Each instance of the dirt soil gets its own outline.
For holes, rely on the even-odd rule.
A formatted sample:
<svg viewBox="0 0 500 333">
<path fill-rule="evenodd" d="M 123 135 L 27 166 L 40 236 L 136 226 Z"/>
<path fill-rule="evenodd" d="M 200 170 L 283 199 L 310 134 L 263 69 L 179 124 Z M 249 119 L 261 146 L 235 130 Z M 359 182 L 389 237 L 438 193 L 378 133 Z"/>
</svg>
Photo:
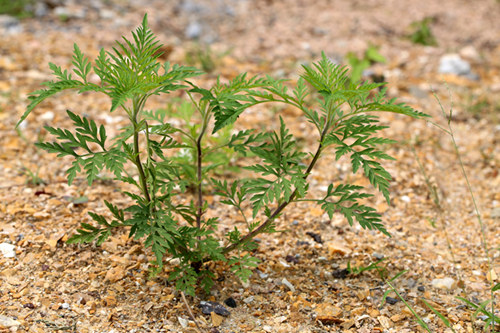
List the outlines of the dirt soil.
<svg viewBox="0 0 500 333">
<path fill-rule="evenodd" d="M 316 205 L 294 205 L 277 221 L 281 234 L 260 235 L 256 256 L 262 260 L 248 284 L 244 284 L 221 267 L 213 267 L 218 280 L 210 295 L 199 292 L 197 298 L 187 298 L 204 332 L 423 332 L 410 310 L 393 292 L 383 305 L 382 299 L 389 286 L 383 280 L 407 271 L 390 283 L 433 332 L 452 332 L 424 303 L 424 299 L 443 314 L 456 332 L 483 332 L 484 324 L 457 295 L 478 303 L 491 298 L 489 288 L 499 281 L 500 153 L 500 5 L 499 1 L 425 0 L 313 1 L 288 0 L 164 1 L 39 1 L 38 16 L 1 26 L 0 40 L 0 243 L 15 245 L 15 256 L 0 253 L 0 332 L 197 332 L 179 294 L 167 280 L 170 266 L 156 278 L 148 279 L 148 263 L 152 256 L 139 242 L 128 239 L 126 230 L 117 232 L 100 247 L 68 245 L 63 242 L 74 233 L 80 222 L 89 222 L 88 210 L 106 214 L 103 198 L 122 206 L 128 202 L 114 181 L 102 180 L 88 188 L 83 174 L 69 187 L 64 174 L 70 162 L 38 150 L 33 143 L 46 136 L 43 124 L 66 125 L 65 109 L 87 115 L 114 130 L 125 120 L 122 113 L 109 114 L 109 101 L 99 94 L 62 94 L 41 104 L 17 132 L 13 127 L 27 106 L 27 95 L 51 78 L 48 61 L 69 68 L 73 42 L 93 59 L 101 47 L 109 48 L 122 34 L 128 36 L 148 11 L 150 26 L 164 44 L 170 61 L 184 64 L 197 43 L 209 43 L 216 65 L 206 82 L 218 75 L 227 80 L 242 72 L 297 78 L 301 64 L 317 60 L 322 51 L 343 64 L 349 51 L 361 56 L 370 45 L 376 45 L 388 62 L 372 66 L 371 70 L 388 81 L 389 94 L 434 117 L 433 122 L 447 126 L 433 89 L 447 112 L 453 107 L 452 124 L 459 150 L 482 217 L 483 234 L 449 135 L 428 122 L 384 115 L 381 120 L 392 127 L 383 134 L 400 142 L 386 149 L 397 160 L 384 162 L 394 178 L 391 184 L 392 201 L 389 207 L 380 195 L 372 200 L 393 238 L 352 226 L 338 215 L 331 220 Z M 308 149 L 312 149 L 315 138 L 302 115 L 292 110 L 256 109 L 240 120 L 237 126 L 252 127 L 266 124 L 276 129 L 280 113 Z M 312 176 L 311 192 L 321 194 L 332 181 L 344 180 L 367 186 L 369 181 L 351 174 L 348 161 L 337 161 L 327 155 Z M 431 17 L 430 26 L 439 45 L 433 47 L 414 44 L 406 38 L 412 22 Z M 464 75 L 439 73 L 440 58 L 451 52 L 472 66 Z M 223 303 L 230 296 L 237 302 L 229 316 L 204 315 L 198 306 L 202 299 Z M 232 228 L 237 213 L 217 210 L 217 196 L 206 196 L 214 208 L 208 214 L 222 216 L 223 228 Z M 346 267 L 364 268 L 380 260 L 380 272 L 374 269 L 347 275 Z M 153 100 L 149 108 L 165 107 L 166 100 Z M 440 201 L 437 205 L 430 189 L 435 189 Z M 487 243 L 490 261 L 484 251 Z"/>
</svg>

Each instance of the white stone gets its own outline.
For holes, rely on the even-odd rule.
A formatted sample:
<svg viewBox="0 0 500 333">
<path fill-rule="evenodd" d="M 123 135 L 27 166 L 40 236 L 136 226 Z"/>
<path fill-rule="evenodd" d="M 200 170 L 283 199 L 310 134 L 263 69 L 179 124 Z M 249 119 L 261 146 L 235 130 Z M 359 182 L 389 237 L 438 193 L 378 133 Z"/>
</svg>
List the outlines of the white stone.
<svg viewBox="0 0 500 333">
<path fill-rule="evenodd" d="M 6 316 L 2 315 L 0 315 L 0 328 L 11 328 L 16 327 L 21 325 L 22 324 L 18 321 Z"/>
<path fill-rule="evenodd" d="M 187 27 L 185 31 L 185 36 L 190 39 L 196 39 L 200 37 L 203 31 L 203 27 L 202 26 L 199 22 L 195 21 L 193 22 L 191 22 Z"/>
<path fill-rule="evenodd" d="M 16 256 L 15 249 L 15 245 L 7 243 L 1 243 L 0 246 L 0 251 L 5 258 L 13 258 Z"/>
<path fill-rule="evenodd" d="M 283 278 L 282 282 L 281 280 L 282 284 L 283 284 L 289 288 L 292 292 L 295 292 L 295 287 L 285 278 Z"/>
<path fill-rule="evenodd" d="M 432 280 L 432 283 L 431 283 L 433 287 L 437 288 L 450 290 L 456 287 L 456 281 L 452 278 L 447 277 L 440 279 L 436 279 Z"/>
<path fill-rule="evenodd" d="M 445 74 L 466 75 L 471 74 L 471 68 L 469 63 L 461 58 L 458 54 L 447 54 L 442 56 L 440 60 L 439 67 L 439 73 Z"/>
<path fill-rule="evenodd" d="M 48 111 L 44 113 L 40 116 L 41 121 L 42 120 L 49 121 L 53 120 L 55 115 L 54 116 L 54 112 L 50 111 Z"/>
<path fill-rule="evenodd" d="M 178 317 L 178 320 L 180 324 L 183 328 L 187 328 L 188 326 L 188 320 L 185 319 L 181 317 Z"/>
<path fill-rule="evenodd" d="M 409 203 L 411 200 L 409 196 L 404 195 L 404 196 L 401 197 L 401 200 L 407 203 Z"/>
<path fill-rule="evenodd" d="M 254 301 L 254 296 L 250 296 L 248 297 L 243 300 L 244 303 L 248 304 Z"/>
<path fill-rule="evenodd" d="M 291 266 L 283 260 L 281 259 L 280 259 L 279 262 L 283 267 L 288 268 Z"/>
</svg>

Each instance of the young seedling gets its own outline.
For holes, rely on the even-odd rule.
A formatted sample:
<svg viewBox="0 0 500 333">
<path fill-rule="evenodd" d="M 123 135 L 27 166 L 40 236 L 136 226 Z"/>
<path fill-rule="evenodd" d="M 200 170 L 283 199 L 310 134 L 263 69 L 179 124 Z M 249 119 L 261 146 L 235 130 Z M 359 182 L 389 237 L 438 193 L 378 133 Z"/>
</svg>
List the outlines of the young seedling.
<svg viewBox="0 0 500 333">
<path fill-rule="evenodd" d="M 419 21 L 416 21 L 411 24 L 411 27 L 414 31 L 408 36 L 411 41 L 415 44 L 419 44 L 427 46 L 437 46 L 437 42 L 433 33 L 429 25 L 434 21 L 431 17 L 427 17 Z"/>
<path fill-rule="evenodd" d="M 350 68 L 351 66 L 350 80 L 356 83 L 361 80 L 363 76 L 363 72 L 371 66 L 376 63 L 385 63 L 386 61 L 385 57 L 378 52 L 378 47 L 374 46 L 370 46 L 365 52 L 362 58 L 358 58 L 355 54 L 351 52 L 347 54 L 346 58 L 347 58 Z"/>
<path fill-rule="evenodd" d="M 344 156 L 350 158 L 353 173 L 361 171 L 389 203 L 390 175 L 379 161 L 392 158 L 377 147 L 394 141 L 376 135 L 387 126 L 380 125 L 374 112 L 391 112 L 424 119 L 425 114 L 386 98 L 386 90 L 376 91 L 383 83 L 354 83 L 349 77 L 347 68 L 333 64 L 323 53 L 321 60 L 311 66 L 304 66 L 304 72 L 294 88 L 289 88 L 282 79 L 250 77 L 243 73 L 225 84 L 220 79 L 209 89 L 197 86 L 191 79 L 202 74 L 195 68 L 158 62 L 161 46 L 150 29 L 145 15 L 141 26 L 132 34 L 132 39 L 125 38 L 110 51 L 101 50 L 93 65 L 78 47 L 74 45 L 73 74 L 54 64 L 48 64 L 57 78 L 30 96 L 30 104 L 18 123 L 22 122 L 40 102 L 60 91 L 74 89 L 80 93 L 92 91 L 107 94 L 111 100 L 110 112 L 121 110 L 127 115 L 129 123 L 117 137 L 109 138 L 105 127 L 87 117 L 68 110 L 67 115 L 74 125 L 73 130 L 47 126 L 46 130 L 57 140 L 36 145 L 59 156 L 70 156 L 74 161 L 67 171 L 68 184 L 80 173 L 85 173 L 89 186 L 104 169 L 110 171 L 118 182 L 128 183 L 137 188 L 135 192 L 124 192 L 133 202 L 123 209 L 105 200 L 112 218 L 89 212 L 94 224 L 82 223 L 76 234 L 69 238 L 68 243 L 104 242 L 115 228 L 130 228 L 130 237 L 144 240 L 144 245 L 152 250 L 155 257 L 153 272 L 160 272 L 165 261 L 177 258 L 179 263 L 169 275 L 179 290 L 194 296 L 196 286 L 209 290 L 213 284 L 213 274 L 206 263 L 210 261 L 225 261 L 241 280 L 247 280 L 258 261 L 249 251 L 258 246 L 253 240 L 259 233 L 274 233 L 277 219 L 290 204 L 306 201 L 318 204 L 330 217 L 340 212 L 352 226 L 355 220 L 364 228 L 378 230 L 389 236 L 377 210 L 359 201 L 373 196 L 364 192 L 362 186 L 350 184 L 329 185 L 323 196 L 316 198 L 309 196 L 309 176 L 323 154 L 333 153 L 337 160 Z M 226 142 L 210 147 L 210 137 L 236 122 L 248 107 L 270 102 L 284 103 L 299 109 L 316 130 L 315 149 L 309 152 L 299 150 L 295 139 L 280 116 L 278 130 L 273 132 L 259 132 L 255 130 L 241 130 L 229 137 Z M 196 125 L 176 126 L 160 113 L 144 111 L 147 100 L 154 95 L 166 95 L 180 89 L 192 104 L 200 120 Z M 245 155 L 251 153 L 253 163 L 245 168 L 254 173 L 254 178 L 229 181 L 210 174 L 205 159 L 207 154 L 220 148 L 228 148 Z M 211 189 L 222 198 L 216 205 L 233 206 L 246 223 L 230 226 L 230 231 L 224 233 L 218 228 L 219 218 L 207 216 L 208 205 L 203 192 Z M 181 149 L 189 150 L 192 154 L 191 168 L 194 172 L 194 191 L 187 192 L 187 187 L 193 179 L 186 176 L 179 164 L 169 157 Z M 101 80 L 95 84 L 87 78 L 92 70 Z M 311 89 L 317 97 L 315 104 L 309 104 Z M 249 217 L 245 212 L 250 205 L 253 211 Z"/>
</svg>

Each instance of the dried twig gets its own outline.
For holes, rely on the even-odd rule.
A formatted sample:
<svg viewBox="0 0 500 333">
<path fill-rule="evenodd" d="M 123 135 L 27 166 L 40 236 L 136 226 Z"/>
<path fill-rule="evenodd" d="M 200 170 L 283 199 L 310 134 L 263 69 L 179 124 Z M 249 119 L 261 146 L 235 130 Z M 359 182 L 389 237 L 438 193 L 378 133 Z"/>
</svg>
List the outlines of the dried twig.
<svg viewBox="0 0 500 333">
<path fill-rule="evenodd" d="M 203 331 L 199 325 L 193 313 L 192 312 L 190 307 L 185 296 L 184 292 L 181 291 L 181 295 L 185 305 L 188 311 L 190 317 L 193 321 L 195 323 L 197 330 L 199 333 L 203 333 Z"/>
</svg>

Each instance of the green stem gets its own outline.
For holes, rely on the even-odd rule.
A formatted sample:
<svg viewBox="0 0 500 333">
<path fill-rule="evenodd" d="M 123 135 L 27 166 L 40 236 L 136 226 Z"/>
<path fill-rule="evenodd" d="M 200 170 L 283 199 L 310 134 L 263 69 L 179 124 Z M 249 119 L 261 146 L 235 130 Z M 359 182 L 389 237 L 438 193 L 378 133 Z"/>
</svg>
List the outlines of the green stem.
<svg viewBox="0 0 500 333">
<path fill-rule="evenodd" d="M 203 213 L 203 203 L 202 180 L 202 160 L 203 156 L 202 145 L 202 141 L 203 137 L 206 132 L 210 118 L 210 114 L 211 110 L 209 109 L 204 112 L 203 113 L 199 107 L 200 112 L 203 117 L 202 122 L 202 127 L 199 135 L 196 141 L 197 159 L 197 202 L 196 225 L 199 230 L 201 227 L 201 220 Z"/>
<path fill-rule="evenodd" d="M 137 120 L 139 114 L 146 100 L 146 96 L 144 96 L 138 100 L 134 98 L 133 103 L 133 118 L 131 119 L 134 127 L 133 141 L 134 147 L 134 151 L 135 159 L 134 163 L 138 170 L 142 192 L 148 203 L 151 202 L 151 198 L 149 192 L 147 184 L 147 178 L 145 173 L 143 167 L 140 157 L 139 142 L 139 130 Z"/>
<path fill-rule="evenodd" d="M 202 154 L 201 143 L 202 133 L 201 133 L 196 143 L 197 155 L 197 204 L 196 225 L 199 230 L 201 227 L 201 219 L 203 212 L 203 205 L 202 182 Z"/>
<path fill-rule="evenodd" d="M 422 319 L 415 311 L 411 306 L 401 295 L 394 287 L 389 280 L 383 280 L 405 305 L 410 311 L 417 320 L 418 324 L 424 329 L 428 332 L 431 332 L 428 326 Z"/>
<path fill-rule="evenodd" d="M 292 202 L 293 202 L 297 194 L 297 190 L 296 188 L 288 200 L 280 204 L 264 223 L 263 223 L 258 227 L 241 238 L 236 242 L 224 248 L 222 252 L 223 254 L 227 254 L 237 248 L 242 244 L 252 239 L 260 233 L 264 231 L 284 209 Z M 307 169 L 303 178 L 306 179 L 317 162 L 320 156 L 323 147 L 322 142 L 326 131 L 323 131 L 320 142 L 314 156 Z"/>
<path fill-rule="evenodd" d="M 146 177 L 142 164 L 139 153 L 139 134 L 137 130 L 137 124 L 134 119 L 134 133 L 133 138 L 134 142 L 134 146 L 135 164 L 138 170 L 140 181 L 142 191 L 148 203 L 151 202 L 150 194 L 149 194 Z"/>
</svg>

